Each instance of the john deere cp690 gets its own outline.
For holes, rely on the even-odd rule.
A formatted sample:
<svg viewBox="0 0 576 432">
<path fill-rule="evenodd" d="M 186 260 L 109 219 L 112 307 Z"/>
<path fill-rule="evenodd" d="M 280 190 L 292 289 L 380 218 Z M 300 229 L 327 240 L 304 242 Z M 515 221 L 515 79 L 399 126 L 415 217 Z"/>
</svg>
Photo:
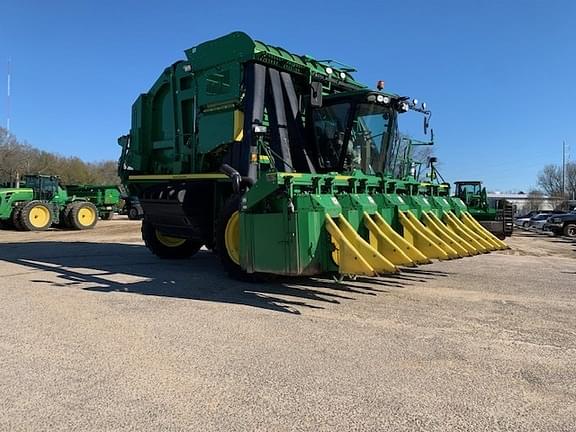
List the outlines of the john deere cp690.
<svg viewBox="0 0 576 432">
<path fill-rule="evenodd" d="M 435 259 L 450 259 L 507 247 L 472 219 L 460 199 L 450 198 L 447 184 L 422 184 L 412 178 L 394 178 L 389 165 L 398 150 L 398 119 L 410 109 L 423 113 L 426 125 L 430 112 L 405 97 L 381 91 L 372 91 L 353 79 L 352 68 L 330 61 L 320 61 L 259 42 L 239 31 L 186 50 L 186 59 L 167 67 L 147 94 L 142 94 L 133 105 L 131 133 L 118 139 L 122 149 L 119 167 L 121 177 L 145 209 L 141 235 L 150 251 L 164 258 L 192 257 L 203 245 L 217 252 L 230 275 L 241 277 L 261 273 L 289 275 L 312 275 L 330 273 L 345 275 L 373 275 L 397 272 L 399 266 L 412 266 Z"/>
</svg>

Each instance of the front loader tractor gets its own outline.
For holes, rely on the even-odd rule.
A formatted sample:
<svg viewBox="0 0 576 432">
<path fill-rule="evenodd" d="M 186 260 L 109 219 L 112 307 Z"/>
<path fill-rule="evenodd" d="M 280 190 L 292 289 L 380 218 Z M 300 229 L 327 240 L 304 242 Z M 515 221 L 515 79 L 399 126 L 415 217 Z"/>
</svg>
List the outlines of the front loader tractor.
<svg viewBox="0 0 576 432">
<path fill-rule="evenodd" d="M 161 258 L 187 258 L 204 246 L 218 253 L 226 270 L 233 276 L 246 279 L 261 274 L 300 275 L 374 275 L 399 272 L 399 267 L 428 263 L 432 259 L 451 259 L 506 248 L 505 244 L 480 227 L 450 195 L 445 185 L 424 184 L 409 176 L 395 177 L 390 168 L 399 151 L 398 117 L 410 110 L 423 113 L 426 130 L 430 113 L 424 106 L 396 94 L 370 89 L 353 79 L 354 68 L 327 60 L 319 61 L 253 40 L 244 33 L 236 32 L 186 50 L 186 59 L 167 67 L 147 94 L 142 94 L 133 105 L 131 133 L 118 139 L 122 149 L 118 172 L 132 194 L 138 197 L 144 212 L 142 235 L 147 248 Z"/>
<path fill-rule="evenodd" d="M 511 203 L 504 199 L 495 199 L 490 201 L 485 188 L 480 181 L 457 181 L 455 184 L 454 196 L 459 198 L 465 203 L 469 213 L 484 227 L 493 234 L 501 239 L 512 235 L 513 231 L 513 207 Z"/>
<path fill-rule="evenodd" d="M 92 228 L 96 223 L 98 215 L 96 207 L 92 203 L 69 194 L 59 183 L 58 177 L 42 175 L 28 175 L 23 177 L 24 187 L 12 188 L 0 188 L 0 221 L 3 225 L 25 231 L 41 231 L 46 230 L 52 226 L 57 226 L 81 230 Z"/>
</svg>

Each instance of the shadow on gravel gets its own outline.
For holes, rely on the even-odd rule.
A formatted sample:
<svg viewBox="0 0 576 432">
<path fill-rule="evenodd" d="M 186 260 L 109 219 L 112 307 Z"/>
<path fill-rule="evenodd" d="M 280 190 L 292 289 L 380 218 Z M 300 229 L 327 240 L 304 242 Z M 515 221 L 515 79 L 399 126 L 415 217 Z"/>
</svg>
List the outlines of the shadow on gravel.
<svg viewBox="0 0 576 432">
<path fill-rule="evenodd" d="M 38 278 L 32 280 L 33 283 L 44 284 L 54 287 L 73 287 L 81 284 L 83 289 L 96 292 L 119 292 L 245 305 L 281 312 L 300 314 L 300 308 L 323 309 L 325 304 L 338 304 L 342 300 L 354 300 L 360 295 L 374 296 L 380 293 L 387 293 L 386 288 L 401 288 L 438 277 L 446 277 L 448 273 L 420 268 L 403 269 L 401 274 L 375 278 L 364 278 L 338 283 L 329 278 L 281 278 L 265 283 L 246 283 L 230 279 L 224 272 L 216 255 L 208 251 L 203 250 L 190 260 L 164 260 L 155 258 L 143 245 L 78 242 L 49 242 L 42 241 L 26 243 L 0 243 L 0 260 L 24 266 L 21 271 L 16 270 L 3 276 L 13 276 L 38 271 Z M 56 278 L 44 279 L 43 271 L 56 274 Z"/>
</svg>

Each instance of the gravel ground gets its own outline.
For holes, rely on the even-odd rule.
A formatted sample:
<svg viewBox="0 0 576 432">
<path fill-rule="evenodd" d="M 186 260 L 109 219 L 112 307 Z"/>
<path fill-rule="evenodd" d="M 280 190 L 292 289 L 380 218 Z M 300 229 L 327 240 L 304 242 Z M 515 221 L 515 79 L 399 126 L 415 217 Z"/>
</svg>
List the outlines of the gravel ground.
<svg viewBox="0 0 576 432">
<path fill-rule="evenodd" d="M 513 250 L 422 266 L 393 277 L 362 279 L 341 285 L 322 279 L 285 280 L 272 284 L 242 284 L 223 276 L 216 256 L 205 250 L 189 261 L 162 261 L 150 255 L 139 240 L 139 223 L 120 219 L 101 223 L 94 231 L 29 233 L 0 232 L 0 430 L 15 431 L 67 430 L 332 431 L 574 431 L 576 427 L 576 246 L 575 242 L 522 232 L 508 240 Z"/>
</svg>

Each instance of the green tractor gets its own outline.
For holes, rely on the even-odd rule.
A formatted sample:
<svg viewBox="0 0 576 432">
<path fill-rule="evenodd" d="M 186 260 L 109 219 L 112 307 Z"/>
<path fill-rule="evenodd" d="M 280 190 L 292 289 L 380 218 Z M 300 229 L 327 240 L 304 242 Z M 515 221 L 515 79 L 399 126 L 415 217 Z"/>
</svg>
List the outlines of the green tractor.
<svg viewBox="0 0 576 432">
<path fill-rule="evenodd" d="M 513 205 L 506 200 L 502 199 L 490 202 L 487 195 L 486 189 L 480 181 L 456 181 L 454 195 L 463 201 L 466 205 L 470 214 L 483 226 L 500 239 L 513 235 Z"/>
<path fill-rule="evenodd" d="M 298 275 L 332 274 L 336 277 L 397 273 L 400 267 L 428 263 L 432 259 L 453 259 L 508 247 L 477 224 L 459 199 L 450 197 L 446 185 L 423 183 L 412 177 L 400 178 L 391 167 L 398 157 L 400 117 L 410 110 L 424 115 L 424 133 L 429 129 L 430 110 L 413 99 L 384 91 L 382 81 L 374 91 L 353 79 L 354 68 L 331 60 L 318 60 L 253 40 L 244 33 L 236 32 L 186 50 L 186 58 L 166 68 L 148 92 L 139 96 L 132 107 L 132 126 L 129 134 L 120 138 L 119 174 L 131 195 L 137 196 L 143 210 L 142 237 L 151 252 L 162 258 L 185 258 L 193 256 L 203 246 L 216 252 L 230 276 L 251 280 L 261 274 Z"/>
<path fill-rule="evenodd" d="M 23 177 L 24 187 L 14 188 L 0 188 L 0 221 L 3 225 L 25 231 L 41 231 L 46 230 L 52 226 L 57 226 L 81 230 L 93 228 L 97 221 L 97 210 L 95 205 L 85 200 L 69 196 L 66 189 L 61 187 L 56 176 L 28 175 Z"/>
</svg>

